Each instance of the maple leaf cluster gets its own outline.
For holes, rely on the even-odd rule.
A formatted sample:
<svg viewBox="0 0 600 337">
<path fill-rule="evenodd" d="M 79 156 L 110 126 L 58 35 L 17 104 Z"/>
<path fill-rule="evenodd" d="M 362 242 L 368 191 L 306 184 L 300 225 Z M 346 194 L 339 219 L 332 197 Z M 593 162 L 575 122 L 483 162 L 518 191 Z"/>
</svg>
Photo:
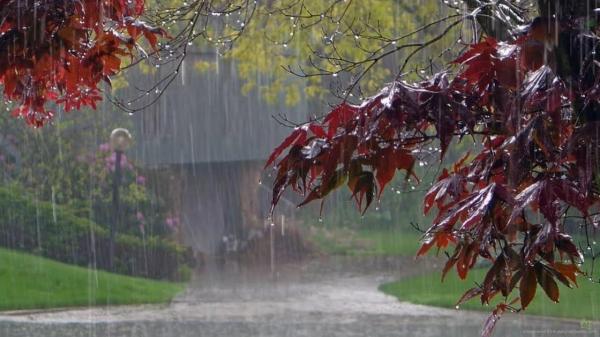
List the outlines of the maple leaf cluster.
<svg viewBox="0 0 600 337">
<path fill-rule="evenodd" d="M 140 19 L 144 11 L 144 0 L 0 0 L 0 55 L 0 82 L 3 86 L 4 100 L 15 102 L 14 116 L 23 118 L 30 125 L 41 126 L 53 117 L 54 113 L 49 106 L 51 102 L 63 106 L 66 112 L 86 106 L 94 108 L 101 98 L 100 81 L 110 82 L 110 76 L 115 75 L 121 69 L 123 57 L 133 57 L 139 39 L 143 36 L 152 48 L 156 48 L 158 38 L 166 35 L 162 29 L 151 27 Z"/>
<path fill-rule="evenodd" d="M 452 63 L 453 74 L 448 70 L 419 83 L 394 82 L 359 105 L 342 103 L 332 109 L 322 121 L 313 121 L 295 129 L 272 154 L 266 165 L 276 164 L 272 206 L 276 205 L 284 191 L 289 188 L 306 196 L 301 205 L 325 197 L 340 186 L 348 186 L 362 213 L 380 195 L 397 171 L 404 171 L 407 177 L 416 177 L 414 166 L 425 145 L 440 144 L 442 158 L 453 140 L 467 136 L 479 140 L 482 145 L 478 153 L 468 153 L 450 168 L 444 169 L 424 198 L 424 213 L 436 210 L 437 214 L 425 235 L 418 255 L 426 254 L 431 248 L 451 250 L 442 275 L 454 269 L 463 280 L 479 260 L 488 260 L 490 267 L 484 279 L 460 298 L 458 304 L 477 296 L 485 305 L 497 296 L 502 299 L 486 323 L 484 335 L 489 334 L 501 314 L 507 310 L 519 311 L 527 308 L 540 287 L 552 301 L 559 302 L 559 282 L 568 287 L 576 286 L 583 255 L 565 228 L 565 216 L 573 216 L 587 226 L 596 227 L 594 210 L 600 203 L 597 184 L 599 164 L 600 111 L 598 107 L 600 75 L 595 53 L 599 39 L 593 31 L 584 29 L 575 20 L 558 24 L 544 18 L 536 18 L 526 33 L 509 43 L 486 37 L 470 47 Z"/>
</svg>

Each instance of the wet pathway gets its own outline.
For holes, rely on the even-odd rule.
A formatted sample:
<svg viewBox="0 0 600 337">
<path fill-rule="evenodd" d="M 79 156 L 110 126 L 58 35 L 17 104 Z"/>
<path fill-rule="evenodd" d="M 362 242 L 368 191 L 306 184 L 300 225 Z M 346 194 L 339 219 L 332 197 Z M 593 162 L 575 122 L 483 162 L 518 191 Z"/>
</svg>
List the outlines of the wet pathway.
<svg viewBox="0 0 600 337">
<path fill-rule="evenodd" d="M 211 273 L 212 278 L 203 278 L 194 283 L 171 304 L 166 306 L 143 306 L 102 309 L 85 309 L 9 315 L 0 315 L 0 337 L 190 337 L 194 336 L 221 337 L 262 336 L 267 337 L 352 337 L 356 336 L 389 337 L 395 336 L 448 337 L 478 336 L 486 314 L 463 311 L 433 308 L 401 302 L 378 291 L 377 285 L 395 278 L 418 272 L 418 268 L 403 261 L 379 261 L 325 261 L 281 270 L 275 280 L 268 270 L 246 273 L 232 272 L 221 274 Z M 562 337 L 567 336 L 600 337 L 600 325 L 571 321 L 547 319 L 521 315 L 507 315 L 500 322 L 495 336 L 531 336 Z M 397 270 L 393 274 L 382 270 Z"/>
</svg>

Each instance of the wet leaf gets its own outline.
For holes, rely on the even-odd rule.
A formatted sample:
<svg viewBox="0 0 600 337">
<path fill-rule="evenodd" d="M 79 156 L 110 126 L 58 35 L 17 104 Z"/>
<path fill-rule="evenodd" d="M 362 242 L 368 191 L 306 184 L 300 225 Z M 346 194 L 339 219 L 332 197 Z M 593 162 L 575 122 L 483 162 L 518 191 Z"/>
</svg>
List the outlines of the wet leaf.
<svg viewBox="0 0 600 337">
<path fill-rule="evenodd" d="M 473 298 L 478 296 L 482 293 L 482 289 L 478 287 L 474 287 L 466 291 L 457 302 L 455 305 L 457 306 L 468 301 Z"/>
<path fill-rule="evenodd" d="M 289 147 L 294 144 L 300 144 L 304 142 L 304 137 L 306 137 L 306 130 L 303 128 L 297 128 L 276 148 L 274 150 L 269 157 L 264 167 L 268 167 L 280 156 L 283 151 Z"/>
<path fill-rule="evenodd" d="M 496 307 L 486 320 L 483 327 L 481 335 L 483 337 L 491 337 L 494 329 L 497 323 L 506 310 L 507 309 L 507 305 L 503 303 L 499 303 Z"/>
<path fill-rule="evenodd" d="M 559 298 L 559 289 L 557 284 L 553 278 L 550 272 L 548 272 L 541 263 L 536 263 L 535 268 L 537 280 L 539 284 L 550 299 L 558 304 Z"/>
<path fill-rule="evenodd" d="M 572 264 L 566 264 L 558 262 L 553 264 L 553 266 L 555 270 L 563 276 L 570 280 L 571 282 L 577 286 L 577 275 L 582 273 L 581 272 L 577 266 L 578 265 Z"/>
<path fill-rule="evenodd" d="M 537 284 L 537 281 L 535 269 L 531 266 L 526 266 L 521 279 L 519 287 L 520 289 L 520 295 L 521 305 L 524 310 L 531 302 L 535 296 Z"/>
</svg>

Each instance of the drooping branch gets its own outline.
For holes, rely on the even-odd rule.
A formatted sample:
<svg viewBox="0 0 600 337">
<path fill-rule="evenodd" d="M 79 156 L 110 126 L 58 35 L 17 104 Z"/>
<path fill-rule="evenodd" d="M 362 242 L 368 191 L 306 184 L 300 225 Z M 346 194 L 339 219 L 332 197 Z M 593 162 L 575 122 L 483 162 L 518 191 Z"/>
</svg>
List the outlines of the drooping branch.
<svg viewBox="0 0 600 337">
<path fill-rule="evenodd" d="M 142 63 L 147 63 L 152 68 L 162 68 L 162 77 L 152 83 L 129 83 L 135 90 L 131 97 L 110 97 L 111 101 L 119 108 L 129 113 L 133 113 L 143 110 L 157 101 L 165 93 L 169 86 L 180 74 L 185 58 L 191 49 L 196 49 L 200 45 L 211 47 L 215 49 L 217 53 L 223 53 L 233 46 L 236 40 L 241 37 L 253 18 L 257 7 L 257 2 L 249 0 L 231 0 L 220 2 L 205 0 L 194 0 L 184 2 L 175 6 L 168 4 L 166 6 L 159 3 L 145 12 L 145 18 L 154 25 L 163 26 L 169 31 L 170 37 L 161 44 L 157 50 L 152 53 L 148 53 L 135 60 L 121 70 L 128 70 Z"/>
<path fill-rule="evenodd" d="M 273 188 L 273 207 L 287 187 L 300 193 L 306 198 L 300 205 L 325 198 L 336 189 L 347 186 L 362 213 L 376 199 L 398 171 L 404 171 L 407 177 L 415 176 L 414 163 L 418 160 L 424 146 L 438 142 L 443 156 L 452 140 L 470 136 L 481 145 L 442 172 L 425 197 L 424 204 L 425 214 L 435 209 L 437 213 L 418 253 L 422 255 L 434 248 L 450 251 L 442 275 L 454 270 L 463 280 L 479 260 L 486 259 L 491 264 L 484 279 L 460 298 L 458 304 L 476 297 L 488 304 L 499 297 L 496 307 L 482 330 L 487 337 L 504 311 L 523 311 L 529 306 L 538 287 L 555 303 L 559 298 L 558 282 L 570 288 L 576 285 L 578 275 L 594 276 L 594 261 L 599 256 L 590 237 L 599 226 L 594 211 L 600 203 L 600 194 L 596 183 L 600 166 L 599 136 L 600 122 L 595 117 L 600 100 L 600 78 L 596 24 L 581 25 L 581 8 L 574 6 L 556 12 L 556 18 L 538 17 L 511 41 L 498 41 L 492 35 L 500 33 L 494 26 L 483 27 L 489 31 L 478 43 L 474 43 L 445 69 L 424 80 L 409 84 L 401 77 L 356 106 L 343 102 L 330 111 L 322 121 L 313 121 L 296 128 L 272 154 L 267 164 L 275 164 L 276 177 Z M 567 219 L 578 219 L 585 240 L 578 245 L 573 237 Z M 501 2 L 477 1 L 477 11 Z M 592 260 L 587 272 L 581 269 L 584 254 Z"/>
<path fill-rule="evenodd" d="M 142 20 L 144 0 L 136 0 L 125 3 L 117 0 L 80 2 L 71 0 L 55 1 L 25 1 L 1 0 L 0 5 L 0 52 L 3 56 L 0 60 L 0 82 L 3 86 L 4 99 L 14 103 L 13 115 L 25 119 L 30 125 L 41 126 L 52 118 L 54 112 L 49 106 L 50 101 L 67 111 L 87 106 L 94 107 L 101 98 L 101 89 L 98 85 L 103 81 L 110 83 L 110 78 L 119 72 L 124 58 L 136 58 L 143 44 L 156 51 L 159 39 L 168 35 L 162 28 L 149 25 Z"/>
</svg>

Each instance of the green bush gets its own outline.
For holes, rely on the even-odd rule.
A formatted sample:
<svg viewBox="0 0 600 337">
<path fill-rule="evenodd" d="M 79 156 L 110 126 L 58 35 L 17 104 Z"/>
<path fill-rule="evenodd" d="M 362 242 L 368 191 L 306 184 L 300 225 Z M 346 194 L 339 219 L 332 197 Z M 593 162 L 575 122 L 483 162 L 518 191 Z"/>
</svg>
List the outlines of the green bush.
<svg viewBox="0 0 600 337">
<path fill-rule="evenodd" d="M 192 276 L 192 270 L 189 266 L 185 265 L 180 265 L 178 269 L 177 274 L 178 279 L 182 282 L 186 282 L 190 280 Z"/>
<path fill-rule="evenodd" d="M 90 220 L 75 215 L 73 211 L 63 206 L 35 200 L 28 196 L 17 186 L 0 187 L 0 246 L 24 251 L 72 264 L 108 269 L 108 249 L 109 235 L 108 231 Z M 155 237 L 147 237 L 145 241 L 132 235 L 118 234 L 115 243 L 115 271 L 124 274 L 159 279 L 182 280 L 181 266 L 190 266 L 194 263 L 191 250 L 166 239 Z"/>
</svg>

